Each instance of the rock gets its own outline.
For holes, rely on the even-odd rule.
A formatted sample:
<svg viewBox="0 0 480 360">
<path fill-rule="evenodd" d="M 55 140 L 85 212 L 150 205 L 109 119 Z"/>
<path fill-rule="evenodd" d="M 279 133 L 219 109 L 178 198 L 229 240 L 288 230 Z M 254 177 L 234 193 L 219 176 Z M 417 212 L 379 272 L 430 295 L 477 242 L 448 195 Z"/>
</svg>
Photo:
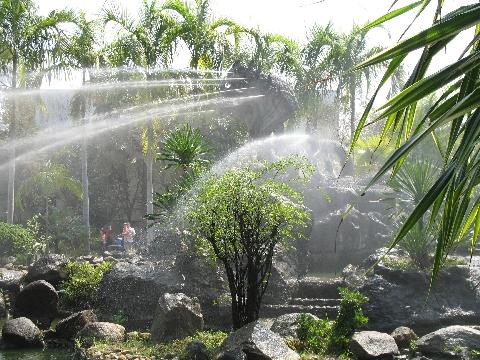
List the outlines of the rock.
<svg viewBox="0 0 480 360">
<path fill-rule="evenodd" d="M 385 333 L 374 331 L 362 331 L 354 334 L 352 337 L 350 344 L 350 350 L 359 360 L 376 359 L 393 359 L 393 355 L 398 353 L 398 348 L 393 337 Z"/>
<path fill-rule="evenodd" d="M 426 273 L 414 270 L 398 270 L 379 265 L 374 268 L 374 273 L 367 276 L 362 284 L 355 288 L 370 299 L 364 308 L 364 313 L 369 319 L 366 329 L 384 331 L 389 333 L 399 326 L 407 326 L 414 330 L 416 334 L 422 335 L 448 325 L 462 325 L 477 324 L 480 316 L 480 298 L 476 295 L 475 288 L 480 279 L 471 276 L 471 271 L 468 266 L 453 266 L 442 270 L 429 294 L 430 276 Z"/>
<path fill-rule="evenodd" d="M 51 322 L 57 315 L 58 294 L 53 286 L 44 280 L 37 280 L 25 286 L 17 296 L 14 307 L 14 317 L 27 317 L 39 325 L 40 328 L 48 328 Z"/>
<path fill-rule="evenodd" d="M 17 294 L 20 290 L 20 285 L 23 279 L 27 272 L 22 270 L 11 270 L 4 268 L 0 268 L 0 289 L 9 292 L 13 294 Z"/>
<path fill-rule="evenodd" d="M 186 360 L 209 360 L 210 358 L 207 348 L 203 342 L 199 341 L 193 341 L 187 345 L 186 352 L 187 353 Z"/>
<path fill-rule="evenodd" d="M 75 313 L 66 318 L 59 321 L 56 326 L 55 331 L 56 337 L 66 339 L 73 339 L 81 329 L 82 330 L 88 323 L 97 322 L 97 318 L 92 310 L 85 310 L 80 312 Z"/>
<path fill-rule="evenodd" d="M 98 302 L 99 306 L 98 313 L 100 319 L 110 320 L 119 313 L 123 313 L 127 321 L 125 326 L 130 329 L 145 329 L 151 326 L 159 297 L 163 294 L 167 292 L 173 293 L 182 291 L 182 279 L 173 268 L 174 260 L 165 260 L 157 263 L 147 262 L 140 264 L 132 264 L 127 262 L 121 261 L 115 264 L 112 269 L 104 275 L 99 291 Z"/>
<path fill-rule="evenodd" d="M 417 350 L 425 354 L 454 354 L 468 350 L 480 349 L 480 331 L 471 327 L 454 325 L 444 328 L 438 330 L 423 336 L 417 341 Z"/>
<path fill-rule="evenodd" d="M 403 326 L 396 328 L 391 334 L 397 344 L 397 345 L 400 349 L 404 349 L 409 348 L 411 342 L 418 339 L 418 337 L 413 330 L 407 327 Z"/>
<path fill-rule="evenodd" d="M 64 255 L 56 254 L 47 254 L 39 259 L 31 265 L 29 266 L 27 276 L 26 274 L 25 281 L 28 283 L 38 280 L 44 280 L 48 282 L 57 288 L 61 281 L 66 280 L 66 273 L 64 269 L 68 261 Z"/>
<path fill-rule="evenodd" d="M 86 325 L 83 329 L 78 332 L 77 337 L 83 345 L 88 347 L 92 345 L 94 340 L 103 340 L 111 342 L 122 342 L 125 337 L 125 328 L 122 326 L 117 324 L 106 322 L 91 322 Z"/>
<path fill-rule="evenodd" d="M 270 330 L 284 338 L 290 338 L 297 339 L 297 331 L 299 326 L 298 321 L 299 317 L 302 313 L 291 313 L 289 314 L 285 314 L 280 316 L 275 319 L 270 329 Z M 319 318 L 312 314 L 306 314 L 317 320 Z"/>
<path fill-rule="evenodd" d="M 43 347 L 42 334 L 39 328 L 29 319 L 24 317 L 19 317 L 21 318 L 10 319 L 6 321 L 3 327 L 2 332 L 2 340 L 6 346 L 13 348 L 34 347 Z"/>
<path fill-rule="evenodd" d="M 245 359 L 245 354 L 247 359 L 253 359 L 290 360 L 297 360 L 301 358 L 297 353 L 288 347 L 282 337 L 265 327 L 261 322 L 255 321 L 237 330 L 229 335 L 224 341 L 220 350 L 220 358 L 225 359 Z"/>
<path fill-rule="evenodd" d="M 203 329 L 204 324 L 200 304 L 197 298 L 190 298 L 182 293 L 173 294 L 167 293 L 159 298 L 151 330 L 151 336 L 153 341 L 158 342 L 162 342 L 176 339 L 180 339 L 192 335 L 197 331 Z"/>
</svg>

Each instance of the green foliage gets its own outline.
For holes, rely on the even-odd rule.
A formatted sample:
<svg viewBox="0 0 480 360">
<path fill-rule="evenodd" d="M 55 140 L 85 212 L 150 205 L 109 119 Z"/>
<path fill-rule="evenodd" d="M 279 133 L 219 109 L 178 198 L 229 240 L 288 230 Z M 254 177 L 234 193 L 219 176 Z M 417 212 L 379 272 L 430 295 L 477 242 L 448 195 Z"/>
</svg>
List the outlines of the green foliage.
<svg viewBox="0 0 480 360">
<path fill-rule="evenodd" d="M 363 174 L 371 172 L 373 170 L 377 170 L 381 163 L 382 163 L 386 160 L 393 150 L 393 145 L 382 143 L 380 135 L 371 135 L 366 137 L 358 139 L 358 141 L 355 150 L 355 155 L 354 159 L 355 163 L 355 169 L 356 173 Z"/>
<path fill-rule="evenodd" d="M 70 305 L 89 306 L 93 306 L 96 301 L 99 288 L 105 272 L 109 270 L 113 265 L 109 262 L 104 262 L 95 265 L 87 262 L 69 262 L 66 266 L 67 279 L 61 283 L 61 292 L 62 300 Z"/>
<path fill-rule="evenodd" d="M 128 316 L 121 310 L 120 310 L 112 316 L 112 322 L 123 326 L 128 322 Z"/>
<path fill-rule="evenodd" d="M 297 335 L 300 341 L 295 347 L 298 351 L 320 355 L 331 354 L 347 354 L 349 341 L 355 330 L 363 326 L 368 322 L 368 318 L 363 314 L 362 307 L 369 299 L 357 291 L 352 291 L 346 288 L 340 288 L 341 301 L 339 313 L 335 320 L 321 319 L 317 320 L 307 314 L 301 314 L 298 321 L 299 326 L 297 330 Z"/>
<path fill-rule="evenodd" d="M 208 160 L 204 159 L 204 156 L 209 153 L 210 149 L 207 145 L 203 136 L 199 129 L 194 129 L 188 124 L 184 124 L 183 126 L 172 131 L 167 134 L 164 143 L 163 147 L 157 155 L 157 160 L 167 161 L 167 168 L 173 166 L 177 166 L 185 170 L 197 165 L 204 165 L 208 164 Z"/>
<path fill-rule="evenodd" d="M 6 256 L 15 256 L 18 262 L 25 264 L 29 264 L 39 253 L 44 251 L 48 238 L 40 233 L 39 229 L 38 214 L 28 221 L 27 226 L 28 227 L 0 222 L 0 252 Z"/>
<path fill-rule="evenodd" d="M 373 121 L 383 122 L 382 139 L 395 142 L 396 150 L 371 180 L 365 190 L 378 181 L 385 174 L 391 170 L 395 173 L 401 168 L 409 153 L 428 138 L 432 139 L 442 159 L 443 167 L 425 195 L 404 221 L 393 242 L 391 248 L 403 241 L 411 229 L 427 215 L 429 225 L 436 221 L 439 225 L 435 233 L 435 252 L 433 264 L 433 283 L 448 255 L 468 233 L 472 253 L 480 237 L 480 200 L 478 190 L 480 170 L 480 154 L 478 150 L 478 143 L 480 136 L 480 90 L 479 86 L 480 70 L 480 5 L 476 3 L 458 7 L 446 14 L 442 11 L 444 4 L 438 2 L 432 26 L 357 65 L 357 71 L 389 61 L 389 66 L 370 104 L 374 101 L 379 90 L 411 53 L 420 49 L 418 61 L 403 89 L 379 108 L 380 112 Z M 466 50 L 460 50 L 451 63 L 439 71 L 432 72 L 431 66 L 437 56 L 443 56 L 442 50 L 467 29 L 474 30 Z M 425 116 L 420 121 L 414 122 L 419 102 L 428 98 L 434 93 L 438 93 L 438 100 L 430 106 Z M 364 128 L 372 106 L 368 106 L 359 122 L 350 149 L 354 148 L 356 140 Z M 436 133 L 441 129 L 448 129 L 448 141 L 440 142 Z M 393 16 L 385 16 L 372 23 L 377 26 L 404 12 L 400 11 Z M 434 3 L 423 2 L 420 13 Z"/>
<path fill-rule="evenodd" d="M 234 296 L 232 310 L 234 328 L 238 328 L 258 318 L 258 313 L 262 297 L 268 284 L 274 250 L 277 244 L 301 236 L 300 230 L 305 227 L 310 216 L 302 204 L 302 195 L 292 187 L 284 176 L 290 170 L 299 172 L 308 178 L 312 171 L 312 167 L 304 158 L 292 156 L 276 162 L 255 164 L 241 168 L 228 170 L 220 175 L 211 173 L 201 185 L 198 193 L 193 196 L 188 205 L 187 218 L 190 224 L 190 230 L 196 241 L 196 246 L 201 253 L 222 262 L 225 268 L 231 292 Z"/>
</svg>

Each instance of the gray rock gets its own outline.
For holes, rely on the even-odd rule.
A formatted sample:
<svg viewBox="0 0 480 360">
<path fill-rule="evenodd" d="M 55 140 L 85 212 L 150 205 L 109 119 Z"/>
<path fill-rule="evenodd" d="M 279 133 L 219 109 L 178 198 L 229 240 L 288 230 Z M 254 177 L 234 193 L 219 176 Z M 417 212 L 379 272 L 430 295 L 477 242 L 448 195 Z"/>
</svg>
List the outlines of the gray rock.
<svg viewBox="0 0 480 360">
<path fill-rule="evenodd" d="M 398 354 L 398 348 L 393 337 L 385 333 L 374 331 L 362 331 L 354 334 L 352 337 L 350 344 L 350 350 L 359 360 L 378 359 L 393 359 L 394 354 Z"/>
<path fill-rule="evenodd" d="M 221 347 L 220 352 L 222 359 L 244 359 L 246 354 L 246 359 L 253 358 L 279 360 L 297 360 L 300 358 L 298 354 L 287 346 L 283 338 L 267 328 L 260 322 L 256 321 L 246 325 L 232 333 L 225 339 Z"/>
<path fill-rule="evenodd" d="M 120 342 L 124 341 L 125 337 L 125 328 L 122 326 L 117 324 L 106 322 L 93 322 L 88 324 L 77 334 L 77 338 L 81 341 L 82 345 L 90 347 L 94 340 L 102 340 L 112 342 Z"/>
<path fill-rule="evenodd" d="M 57 315 L 58 294 L 53 286 L 44 280 L 37 280 L 25 286 L 17 296 L 14 307 L 14 317 L 27 317 L 37 324 L 41 328 L 48 328 L 51 322 Z"/>
<path fill-rule="evenodd" d="M 68 261 L 64 255 L 56 254 L 47 254 L 39 259 L 31 265 L 29 266 L 27 276 L 26 274 L 25 281 L 28 283 L 38 280 L 44 280 L 56 287 L 65 279 L 67 275 L 64 269 Z"/>
<path fill-rule="evenodd" d="M 369 274 L 361 286 L 355 288 L 370 298 L 363 311 L 369 319 L 367 329 L 389 332 L 400 326 L 407 326 L 413 329 L 417 334 L 422 335 L 448 325 L 462 325 L 477 324 L 480 316 L 480 299 L 475 293 L 475 288 L 480 279 L 471 276 L 469 266 L 453 266 L 442 270 L 429 294 L 430 276 L 426 273 L 414 270 L 396 270 L 380 265 L 375 267 L 374 274 Z"/>
<path fill-rule="evenodd" d="M 438 330 L 423 336 L 417 341 L 417 350 L 425 354 L 456 354 L 467 350 L 480 349 L 480 331 L 468 326 L 463 326 L 455 325 L 444 328 Z"/>
<path fill-rule="evenodd" d="M 190 298 L 182 293 L 177 293 L 173 294 L 167 293 L 159 298 L 154 318 L 151 329 L 152 340 L 158 342 L 162 342 L 186 337 L 192 335 L 197 331 L 203 329 L 204 323 L 200 304 L 197 298 Z"/>
<path fill-rule="evenodd" d="M 270 329 L 270 330 L 284 338 L 290 338 L 297 339 L 297 331 L 299 326 L 298 321 L 299 317 L 302 313 L 291 313 L 289 314 L 285 314 L 280 316 L 275 319 Z M 319 318 L 312 314 L 307 314 L 317 320 Z"/>
<path fill-rule="evenodd" d="M 18 293 L 20 290 L 20 285 L 23 279 L 27 272 L 23 270 L 11 270 L 4 268 L 0 268 L 0 289 L 10 292 L 14 294 Z"/>
<path fill-rule="evenodd" d="M 187 355 L 186 356 L 186 360 L 209 360 L 210 358 L 207 347 L 206 346 L 203 342 L 199 341 L 193 341 L 187 345 L 186 351 Z"/>
<path fill-rule="evenodd" d="M 57 338 L 68 339 L 70 340 L 74 338 L 80 330 L 81 330 L 88 324 L 93 322 L 97 322 L 97 318 L 92 310 L 86 310 L 79 312 L 75 313 L 66 318 L 59 321 L 56 326 L 55 331 L 55 335 Z"/>
<path fill-rule="evenodd" d="M 148 262 L 140 264 L 133 264 L 126 262 L 119 262 L 114 265 L 113 268 L 104 275 L 99 291 L 98 304 L 99 315 L 100 319 L 111 319 L 121 312 L 125 315 L 127 322 L 125 326 L 130 329 L 142 329 L 149 328 L 152 323 L 158 299 L 161 295 L 167 292 L 180 292 L 183 287 L 181 285 L 182 279 L 173 268 L 174 261 L 166 260 L 158 263 Z"/>
<path fill-rule="evenodd" d="M 3 327 L 2 332 L 2 339 L 5 345 L 11 348 L 38 347 L 43 347 L 42 334 L 39 328 L 29 319 L 24 317 L 19 317 L 21 318 L 10 319 L 6 321 Z"/>
<path fill-rule="evenodd" d="M 418 339 L 418 337 L 413 330 L 407 327 L 403 326 L 396 328 L 391 334 L 397 344 L 397 345 L 400 349 L 404 349 L 409 348 L 411 342 Z"/>
</svg>

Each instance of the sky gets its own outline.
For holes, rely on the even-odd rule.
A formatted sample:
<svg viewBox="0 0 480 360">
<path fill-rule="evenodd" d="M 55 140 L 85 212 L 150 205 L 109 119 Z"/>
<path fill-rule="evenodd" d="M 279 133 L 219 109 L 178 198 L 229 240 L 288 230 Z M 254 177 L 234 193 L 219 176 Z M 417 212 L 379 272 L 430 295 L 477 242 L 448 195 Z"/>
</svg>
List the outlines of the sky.
<svg viewBox="0 0 480 360">
<path fill-rule="evenodd" d="M 301 44 L 305 42 L 308 37 L 309 30 L 314 24 L 325 25 L 331 22 L 337 31 L 344 32 L 349 32 L 354 24 L 362 25 L 386 13 L 393 0 L 210 0 L 212 12 L 215 17 L 229 17 L 244 26 L 256 28 L 268 33 L 278 33 L 294 39 Z M 135 15 L 143 0 L 36 0 L 40 14 L 46 14 L 53 9 L 70 8 L 84 11 L 88 17 L 93 17 L 101 13 L 102 7 L 114 3 L 128 11 L 131 15 Z M 368 37 L 371 46 L 379 45 L 389 47 L 396 43 L 415 15 L 415 9 L 409 13 L 387 23 L 386 28 L 373 30 Z M 439 56 L 433 69 L 441 68 L 453 60 L 453 56 L 457 56 L 468 43 L 467 37 L 460 36 L 458 40 L 448 47 L 443 54 Z M 430 26 L 436 1 L 432 1 L 429 9 L 417 19 L 406 36 Z M 472 2 L 472 0 L 445 0 L 446 12 L 460 5 L 464 5 Z M 396 8 L 410 3 L 414 0 L 401 0 L 396 3 Z M 416 56 L 412 56 L 409 63 L 413 66 Z M 188 66 L 188 61 L 184 61 L 185 65 L 176 67 L 184 67 Z"/>
</svg>

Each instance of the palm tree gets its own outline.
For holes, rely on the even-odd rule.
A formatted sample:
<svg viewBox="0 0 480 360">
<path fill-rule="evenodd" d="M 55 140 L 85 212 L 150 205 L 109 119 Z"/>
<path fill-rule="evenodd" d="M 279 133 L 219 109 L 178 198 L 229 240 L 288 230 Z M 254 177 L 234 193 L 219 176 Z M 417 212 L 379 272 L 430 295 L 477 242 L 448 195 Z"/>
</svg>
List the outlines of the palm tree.
<svg viewBox="0 0 480 360">
<path fill-rule="evenodd" d="M 178 31 L 174 19 L 169 15 L 163 12 L 155 0 L 144 0 L 137 19 L 131 18 L 127 12 L 115 7 L 105 8 L 103 19 L 105 25 L 112 23 L 117 25 L 123 32 L 118 39 L 107 47 L 106 51 L 108 62 L 113 60 L 116 65 L 132 65 L 146 68 L 146 80 L 153 79 L 157 67 L 168 66 L 172 57 Z M 157 146 L 154 126 L 150 123 L 142 133 L 142 148 L 145 158 L 147 173 L 146 186 L 147 214 L 153 213 L 153 164 Z M 149 92 L 144 94 L 147 101 L 151 99 L 152 94 Z"/>
<path fill-rule="evenodd" d="M 184 2 L 180 0 L 167 0 L 162 7 L 165 12 L 170 11 L 177 15 L 181 18 L 176 27 L 176 35 L 185 42 L 191 54 L 190 65 L 191 69 L 197 69 L 200 67 L 210 69 L 212 68 L 217 69 L 226 68 L 232 61 L 228 61 L 232 52 L 230 48 L 230 44 L 227 39 L 228 35 L 233 35 L 235 40 L 235 45 L 238 46 L 238 33 L 242 30 L 236 23 L 229 19 L 223 18 L 215 19 L 211 16 L 209 0 L 195 0 L 192 2 Z M 219 31 L 223 28 L 224 32 Z"/>
<path fill-rule="evenodd" d="M 372 179 L 365 190 L 378 181 L 386 173 L 392 169 L 394 173 L 399 170 L 413 149 L 430 137 L 438 149 L 443 161 L 442 171 L 403 224 L 391 245 L 392 247 L 402 241 L 413 227 L 430 211 L 428 227 L 438 221 L 440 229 L 436 232 L 432 282 L 436 278 L 449 253 L 469 234 L 472 253 L 477 245 L 480 234 L 480 196 L 478 190 L 480 175 L 480 7 L 477 1 L 446 14 L 442 12 L 444 2 L 433 2 L 437 5 L 432 26 L 406 39 L 357 65 L 355 69 L 362 70 L 389 60 L 389 65 L 378 88 L 360 119 L 351 146 L 352 150 L 365 125 L 377 93 L 392 76 L 393 72 L 403 63 L 407 55 L 418 49 L 422 49 L 417 63 L 403 89 L 379 108 L 372 122 L 385 121 L 381 134 L 382 140 L 387 142 L 393 139 L 397 149 Z M 467 29 L 475 29 L 465 45 L 465 49 L 454 56 L 450 64 L 439 71 L 428 76 L 433 57 L 437 55 L 444 56 L 442 50 Z M 422 4 L 420 12 L 428 8 L 429 2 L 416 3 L 396 9 L 369 24 L 367 28 L 377 26 Z M 425 116 L 418 122 L 414 121 L 418 103 L 437 91 L 438 99 L 429 108 Z M 439 143 L 437 133 L 441 129 L 447 129 L 449 133 L 447 143 Z"/>
<path fill-rule="evenodd" d="M 95 47 L 97 43 L 98 21 L 87 21 L 83 12 L 79 12 L 76 32 L 72 35 L 67 53 L 71 57 L 73 66 L 82 69 L 82 86 L 84 86 L 86 81 L 86 75 L 87 69 L 92 68 L 96 63 L 99 55 Z M 81 151 L 81 170 L 83 199 L 82 210 L 83 219 L 87 234 L 87 251 L 90 252 L 90 208 L 89 193 L 88 170 L 88 144 L 87 137 L 83 136 Z M 83 121 L 84 128 L 87 124 L 86 116 L 87 104 L 87 95 L 83 91 L 79 96 L 79 114 Z"/>
<path fill-rule="evenodd" d="M 76 16 L 70 11 L 53 11 L 44 17 L 36 14 L 37 10 L 32 0 L 0 0 L 0 48 L 0 70 L 11 77 L 10 87 L 13 91 L 18 85 L 19 69 L 23 69 L 25 73 L 58 66 L 63 64 L 63 56 L 67 38 L 60 28 L 61 24 L 74 21 Z M 11 146 L 9 157 L 10 162 L 8 188 L 7 222 L 12 223 L 14 219 L 15 169 L 15 161 L 16 155 L 15 146 Z M 9 135 L 12 140 L 16 135 L 16 103 L 15 96 L 12 96 L 12 106 Z"/>
</svg>

